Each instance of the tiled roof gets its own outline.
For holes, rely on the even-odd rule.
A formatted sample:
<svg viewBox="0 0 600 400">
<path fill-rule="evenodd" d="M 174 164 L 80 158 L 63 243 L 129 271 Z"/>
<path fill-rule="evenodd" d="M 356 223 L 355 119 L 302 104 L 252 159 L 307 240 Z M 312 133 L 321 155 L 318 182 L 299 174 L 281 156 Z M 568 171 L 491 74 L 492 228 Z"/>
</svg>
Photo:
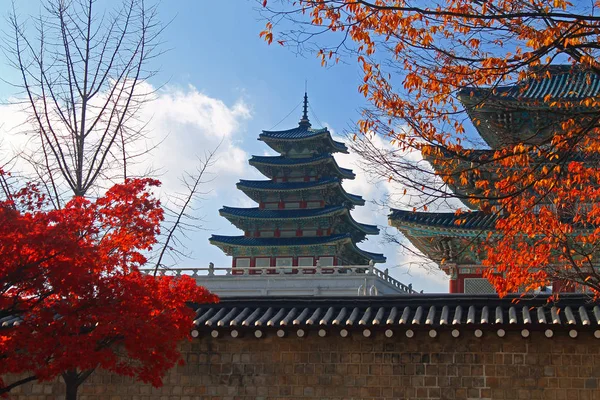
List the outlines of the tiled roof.
<svg viewBox="0 0 600 400">
<path fill-rule="evenodd" d="M 369 260 L 372 260 L 377 263 L 384 263 L 386 262 L 386 258 L 383 254 L 370 252 L 360 249 L 359 248 L 355 246 L 356 250 L 358 250 L 363 256 Z"/>
<path fill-rule="evenodd" d="M 584 295 L 562 295 L 557 303 L 549 303 L 546 295 L 520 297 L 511 295 L 501 299 L 494 295 L 453 295 L 405 295 L 378 297 L 350 297 L 336 298 L 326 297 L 240 298 L 223 299 L 219 304 L 199 306 L 194 323 L 197 331 L 218 330 L 214 337 L 232 330 L 271 330 L 273 334 L 278 330 L 300 329 L 299 336 L 311 330 L 326 334 L 347 334 L 353 330 L 362 330 L 365 337 L 380 329 L 388 337 L 399 331 L 411 337 L 415 330 L 429 330 L 429 336 L 433 337 L 445 329 L 452 330 L 452 335 L 457 336 L 455 332 L 471 330 L 478 336 L 482 336 L 484 331 L 495 330 L 500 337 L 510 330 L 522 330 L 520 334 L 527 338 L 531 331 L 543 331 L 547 337 L 551 337 L 555 330 L 570 330 L 569 335 L 576 338 L 578 331 L 596 330 L 594 334 L 600 339 L 600 305 Z"/>
<path fill-rule="evenodd" d="M 276 238 L 257 238 L 242 236 L 232 236 L 212 235 L 210 239 L 211 242 L 217 242 L 225 244 L 241 246 L 256 246 L 260 247 L 283 246 L 290 247 L 294 246 L 315 245 L 320 245 L 332 243 L 350 238 L 352 236 L 348 233 L 340 234 L 328 236 L 308 237 Z"/>
<path fill-rule="evenodd" d="M 377 263 L 383 263 L 387 259 L 381 254 L 369 252 L 359 249 L 352 240 L 352 235 L 348 233 L 327 236 L 309 237 L 273 238 L 257 238 L 242 236 L 230 236 L 212 235 L 209 241 L 216 245 L 248 247 L 291 247 L 317 245 L 327 245 L 341 242 L 345 242 L 352 247 L 352 251 L 359 254 L 367 260 L 372 260 Z"/>
<path fill-rule="evenodd" d="M 277 210 L 254 208 L 243 208 L 229 207 L 225 206 L 219 211 L 221 215 L 229 215 L 247 218 L 262 219 L 292 219 L 312 218 L 322 216 L 326 216 L 346 209 L 346 207 L 341 205 L 337 206 L 329 206 L 322 208 L 290 210 Z"/>
<path fill-rule="evenodd" d="M 318 181 L 308 182 L 274 182 L 270 180 L 240 180 L 237 186 L 239 190 L 250 189 L 268 191 L 292 191 L 311 190 L 334 185 L 339 185 L 340 189 L 345 196 L 356 205 L 363 205 L 364 201 L 361 196 L 350 194 L 346 192 L 341 186 L 340 178 L 330 177 Z"/>
<path fill-rule="evenodd" d="M 271 190 L 302 190 L 321 187 L 339 183 L 339 179 L 333 177 L 329 177 L 318 181 L 304 182 L 275 182 L 271 180 L 240 180 L 237 186 L 240 188 Z"/>
<path fill-rule="evenodd" d="M 332 146 L 338 151 L 347 152 L 347 148 L 344 143 L 333 140 L 330 133 L 327 128 L 315 129 L 305 125 L 299 125 L 298 127 L 286 130 L 278 131 L 263 131 L 259 136 L 259 140 L 268 141 L 293 141 L 314 139 L 320 137 L 326 137 L 330 141 Z"/>
<path fill-rule="evenodd" d="M 246 208 L 224 207 L 219 211 L 222 216 L 231 216 L 250 219 L 270 220 L 305 219 L 327 216 L 343 212 L 347 212 L 351 223 L 355 224 L 358 228 L 368 234 L 379 234 L 378 226 L 359 223 L 352 218 L 347 207 L 340 205 L 338 206 L 327 206 L 323 208 L 288 210 L 275 210 L 255 208 Z"/>
<path fill-rule="evenodd" d="M 391 209 L 388 219 L 396 225 L 403 223 L 407 224 L 434 227 L 438 227 L 460 229 L 467 229 L 480 230 L 493 229 L 498 218 L 497 214 L 487 214 L 479 211 L 467 212 L 457 215 L 453 212 L 440 213 L 422 212 L 416 212 L 403 210 Z"/>
<path fill-rule="evenodd" d="M 319 331 L 319 335 L 333 334 L 347 335 L 349 331 L 362 331 L 365 336 L 378 331 L 384 331 L 386 336 L 391 337 L 396 331 L 410 337 L 419 330 L 429 330 L 430 338 L 449 329 L 454 337 L 456 333 L 472 331 L 479 337 L 486 331 L 495 331 L 500 337 L 512 330 L 519 330 L 522 336 L 527 337 L 534 331 L 544 332 L 546 337 L 552 337 L 555 331 L 569 331 L 569 337 L 576 338 L 580 333 L 593 335 L 600 339 L 600 303 L 592 301 L 589 296 L 580 294 L 561 294 L 559 302 L 549 302 L 546 295 L 526 296 L 508 296 L 502 299 L 494 295 L 459 295 L 455 294 L 431 295 L 422 294 L 373 297 L 307 297 L 295 296 L 275 298 L 271 297 L 233 297 L 221 299 L 219 303 L 196 306 L 196 315 L 194 320 L 195 336 L 211 330 L 215 338 L 228 332 L 248 330 L 253 331 L 263 331 L 279 335 L 280 330 L 299 329 L 298 337 L 310 331 Z M 21 321 L 20 317 L 9 316 L 0 319 L 0 329 L 18 325 Z"/>
<path fill-rule="evenodd" d="M 0 329 L 19 325 L 22 321 L 21 317 L 9 316 L 5 316 L 7 317 L 0 318 Z"/>
<path fill-rule="evenodd" d="M 305 139 L 329 133 L 328 129 L 326 128 L 315 129 L 308 126 L 298 126 L 298 127 L 286 130 L 278 131 L 271 131 L 263 130 L 259 137 L 281 139 Z"/>
<path fill-rule="evenodd" d="M 521 101 L 534 100 L 543 100 L 548 94 L 553 99 L 567 99 L 576 100 L 600 95 L 600 76 L 590 71 L 584 71 L 571 65 L 552 65 L 546 68 L 551 77 L 544 77 L 540 79 L 531 79 L 516 85 L 505 86 L 496 88 L 494 94 L 490 94 L 490 89 L 463 88 L 458 95 L 467 100 L 473 92 L 474 97 L 479 97 L 484 96 L 496 99 Z M 541 71 L 546 71 L 542 67 Z"/>
<path fill-rule="evenodd" d="M 322 160 L 326 160 L 332 158 L 331 154 L 321 154 L 311 157 L 293 158 L 282 156 L 257 156 L 253 155 L 249 162 L 252 164 L 283 165 L 300 165 L 311 164 Z"/>
<path fill-rule="evenodd" d="M 379 229 L 376 225 L 372 225 L 360 223 L 356 221 L 350 216 L 350 220 L 366 233 L 375 235 L 379 233 Z"/>
<path fill-rule="evenodd" d="M 253 156 L 249 161 L 250 165 L 254 165 L 258 164 L 278 166 L 296 166 L 309 165 L 323 161 L 332 162 L 338 171 L 346 177 L 351 179 L 355 177 L 355 175 L 352 170 L 339 167 L 331 154 L 321 154 L 313 157 L 297 158 L 293 158 L 281 156 Z"/>
</svg>

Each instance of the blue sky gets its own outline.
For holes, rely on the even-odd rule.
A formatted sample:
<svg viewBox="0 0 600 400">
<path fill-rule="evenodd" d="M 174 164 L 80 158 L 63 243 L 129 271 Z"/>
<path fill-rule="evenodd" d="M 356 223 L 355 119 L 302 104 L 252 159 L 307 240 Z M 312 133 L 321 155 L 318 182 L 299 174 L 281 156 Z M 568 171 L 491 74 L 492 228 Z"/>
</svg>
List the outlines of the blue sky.
<svg viewBox="0 0 600 400">
<path fill-rule="evenodd" d="M 366 104 L 364 98 L 357 90 L 361 77 L 358 67 L 352 63 L 323 68 L 313 55 L 296 56 L 291 50 L 275 44 L 268 47 L 258 36 L 264 25 L 256 9 L 258 3 L 243 0 L 223 1 L 171 0 L 158 5 L 161 21 L 173 20 L 162 37 L 167 52 L 152 65 L 161 71 L 148 83 L 155 87 L 162 86 L 157 103 L 144 111 L 144 116 L 152 120 L 151 129 L 157 140 L 167 138 L 152 161 L 153 166 L 161 168 L 166 189 L 177 189 L 177 177 L 186 166 L 193 166 L 195 157 L 224 139 L 215 180 L 207 185 L 210 190 L 203 201 L 196 205 L 198 214 L 204 218 L 203 229 L 191 235 L 186 244 L 193 257 L 180 263 L 185 266 L 206 265 L 211 261 L 217 265 L 228 266 L 231 260 L 207 242 L 210 234 L 239 234 L 238 230 L 217 214 L 221 205 L 238 206 L 253 206 L 243 194 L 235 189 L 235 182 L 241 178 L 260 179 L 260 175 L 246 163 L 251 154 L 270 154 L 268 147 L 256 139 L 261 130 L 271 129 L 301 102 L 307 79 L 313 126 L 318 125 L 317 119 L 341 136 L 360 116 L 359 109 Z M 392 275 L 405 283 L 412 283 L 415 289 L 438 292 L 447 291 L 447 283 L 442 273 L 431 273 L 411 264 L 411 259 L 399 253 L 397 245 L 383 244 L 379 236 L 359 245 L 364 249 L 384 253 L 388 259 L 387 267 Z M 377 199 L 389 190 L 384 184 L 372 184 L 360 173 L 356 157 L 339 157 L 340 164 L 354 169 L 359 175 L 359 180 L 345 184 L 347 190 L 371 200 Z M 364 223 L 385 225 L 387 210 L 369 204 L 354 211 L 355 218 Z M 39 8 L 38 0 L 18 1 L 20 15 L 35 14 Z M 301 112 L 299 108 L 276 127 L 283 129 L 296 126 Z M 15 79 L 15 73 L 0 59 L 0 77 Z M 11 86 L 0 83 L 0 99 L 5 100 L 15 94 Z M 10 9 L 10 1 L 2 1 L 0 5 L 0 14 L 6 16 Z M 109 6 L 119 0 L 99 1 Z M 0 22 L 4 32 L 7 28 L 4 17 Z M 0 118 L 10 118 L 5 111 L 0 111 Z"/>
</svg>

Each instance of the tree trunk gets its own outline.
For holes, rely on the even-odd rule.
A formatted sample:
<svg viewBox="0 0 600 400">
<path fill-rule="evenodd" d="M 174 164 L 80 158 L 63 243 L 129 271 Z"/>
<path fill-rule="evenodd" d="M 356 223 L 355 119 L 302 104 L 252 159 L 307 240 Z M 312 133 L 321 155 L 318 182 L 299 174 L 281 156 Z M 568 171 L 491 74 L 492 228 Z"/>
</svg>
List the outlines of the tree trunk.
<svg viewBox="0 0 600 400">
<path fill-rule="evenodd" d="M 66 387 L 66 391 L 65 400 L 77 400 L 77 395 L 78 387 L 79 385 L 75 382 L 68 380 L 69 381 L 65 381 Z"/>
<path fill-rule="evenodd" d="M 66 389 L 65 400 L 77 400 L 77 392 L 80 385 L 84 383 L 89 376 L 94 372 L 95 368 L 94 368 L 80 372 L 76 370 L 68 370 L 62 373 L 62 377 L 65 384 Z"/>
<path fill-rule="evenodd" d="M 77 395 L 78 387 L 80 386 L 81 382 L 79 378 L 79 373 L 75 370 L 69 370 L 61 374 L 66 387 L 65 400 L 77 400 Z"/>
</svg>

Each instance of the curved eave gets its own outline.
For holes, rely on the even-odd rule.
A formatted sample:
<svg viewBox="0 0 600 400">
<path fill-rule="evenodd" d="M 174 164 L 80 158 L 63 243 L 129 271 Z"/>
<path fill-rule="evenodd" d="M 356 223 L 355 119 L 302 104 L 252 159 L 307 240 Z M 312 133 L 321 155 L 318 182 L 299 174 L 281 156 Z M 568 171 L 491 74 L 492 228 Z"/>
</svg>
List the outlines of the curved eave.
<svg viewBox="0 0 600 400">
<path fill-rule="evenodd" d="M 314 165 L 321 163 L 332 163 L 335 171 L 342 177 L 348 179 L 354 179 L 356 175 L 354 174 L 352 170 L 340 167 L 336 162 L 334 157 L 328 154 L 309 158 L 290 158 L 279 156 L 270 157 L 268 156 L 254 156 L 249 160 L 249 164 L 263 172 L 261 168 L 264 166 L 274 168 L 293 168 Z"/>
<path fill-rule="evenodd" d="M 285 135 L 285 133 L 290 131 L 273 132 L 269 131 L 264 131 L 259 136 L 258 140 L 263 141 L 272 148 L 276 148 L 278 146 L 272 146 L 278 143 L 298 143 L 315 140 L 325 140 L 331 147 L 335 151 L 344 153 L 348 153 L 347 147 L 344 143 L 336 141 L 332 138 L 330 133 L 325 127 L 324 129 L 311 134 L 301 135 Z"/>
<path fill-rule="evenodd" d="M 467 88 L 460 91 L 457 96 L 460 101 L 471 115 L 480 115 L 485 113 L 496 112 L 500 111 L 509 113 L 514 111 L 527 110 L 554 111 L 558 109 L 555 107 L 550 107 L 548 103 L 538 99 L 523 98 L 521 99 L 511 96 L 493 95 L 488 89 L 475 89 Z"/>
<path fill-rule="evenodd" d="M 337 234 L 339 235 L 308 237 L 282 238 L 255 238 L 243 236 L 230 236 L 212 235 L 209 239 L 210 243 L 223 249 L 228 246 L 235 247 L 250 247 L 259 248 L 282 247 L 303 247 L 308 246 L 331 245 L 346 242 L 351 243 L 351 234 Z"/>
<path fill-rule="evenodd" d="M 599 109 L 596 100 L 600 94 L 600 77 L 595 73 L 570 65 L 548 65 L 538 67 L 536 73 L 542 75 L 540 79 L 530 78 L 512 85 L 489 88 L 481 88 L 467 87 L 460 90 L 456 96 L 465 107 L 470 118 L 477 121 L 475 128 L 489 146 L 493 148 L 497 148 L 525 140 L 535 142 L 547 139 L 547 134 L 552 134 L 551 130 L 560 126 L 557 117 L 562 114 L 571 117 L 574 112 L 578 113 L 595 115 Z M 509 114 L 528 112 L 537 113 L 537 118 L 531 118 L 532 125 L 524 138 L 510 126 L 501 126 L 489 119 L 492 114 Z M 585 105 L 588 99 L 595 100 L 589 105 Z M 500 120 L 510 120 L 509 116 Z M 546 113 L 549 118 L 543 118 Z M 544 121 L 540 126 L 539 121 Z"/>
<path fill-rule="evenodd" d="M 365 204 L 365 200 L 360 196 L 348 193 L 340 186 L 340 189 L 344 197 L 352 203 L 352 204 L 361 206 Z"/>
<path fill-rule="evenodd" d="M 530 69 L 531 74 L 540 74 L 539 78 L 531 77 L 515 84 L 488 88 L 465 87 L 458 92 L 458 98 L 464 105 L 473 105 L 484 102 L 489 102 L 490 106 L 499 105 L 509 105 L 514 104 L 516 108 L 550 109 L 550 102 L 563 101 L 574 102 L 597 97 L 600 93 L 600 78 L 596 73 L 571 65 L 556 65 L 537 66 L 535 71 Z M 582 108 L 592 108 L 584 106 Z"/>
<path fill-rule="evenodd" d="M 254 220 L 304 220 L 331 216 L 343 213 L 347 208 L 341 205 L 339 206 L 333 206 L 317 209 L 289 210 L 271 210 L 256 208 L 240 208 L 228 207 L 226 206 L 219 210 L 219 214 L 226 218 L 236 218 Z"/>
<path fill-rule="evenodd" d="M 364 265 L 368 264 L 371 260 L 376 263 L 385 263 L 386 257 L 381 254 L 373 253 L 359 249 L 352 240 L 350 234 L 339 234 L 322 237 L 281 238 L 253 238 L 242 236 L 228 236 L 212 235 L 209 239 L 210 243 L 220 248 L 227 254 L 231 254 L 231 248 L 238 247 L 267 248 L 294 247 L 299 247 L 333 245 L 346 245 L 350 251 L 358 255 Z"/>
<path fill-rule="evenodd" d="M 362 232 L 368 235 L 375 235 L 379 234 L 379 229 L 377 226 L 360 223 L 353 219 L 353 218 L 348 211 L 348 216 L 349 220 L 352 224 L 354 226 Z"/>
<path fill-rule="evenodd" d="M 475 235 L 462 235 L 447 231 L 436 234 L 429 231 L 425 234 L 418 231 L 399 229 L 407 240 L 428 260 L 442 266 L 444 258 L 444 250 L 440 250 L 440 246 L 441 242 L 448 243 L 448 239 L 450 239 L 450 243 L 459 243 L 458 249 L 467 249 L 460 244 L 461 243 L 472 243 L 478 237 Z M 458 257 L 450 260 L 452 262 L 463 262 L 465 254 L 463 251 L 458 251 Z"/>
<path fill-rule="evenodd" d="M 298 127 L 290 129 L 279 131 L 275 131 L 263 130 L 259 136 L 259 140 L 267 139 L 270 140 L 305 140 L 314 138 L 329 134 L 328 128 L 323 128 L 317 129 L 311 128 L 310 125 L 299 125 Z"/>
<path fill-rule="evenodd" d="M 485 214 L 479 211 L 464 213 L 460 215 L 451 212 L 445 213 L 438 213 L 416 212 L 392 209 L 388 217 L 389 225 L 409 234 L 413 234 L 419 236 L 425 236 L 429 233 L 433 236 L 447 235 L 466 236 L 474 236 L 481 235 L 482 232 L 489 232 L 495 230 L 495 223 L 498 217 L 492 214 Z"/>
<path fill-rule="evenodd" d="M 239 190 L 252 190 L 270 192 L 276 191 L 277 192 L 284 191 L 288 192 L 321 189 L 339 184 L 339 180 L 335 179 L 325 179 L 327 180 L 308 182 L 275 182 L 268 180 L 266 181 L 262 180 L 258 181 L 252 180 L 240 180 L 236 185 Z"/>
<path fill-rule="evenodd" d="M 359 249 L 353 242 L 352 244 L 356 252 L 360 254 L 366 260 L 365 264 L 368 264 L 368 262 L 372 261 L 375 263 L 385 263 L 387 259 L 386 258 L 383 254 L 378 253 L 374 253 Z"/>
<path fill-rule="evenodd" d="M 354 205 L 364 205 L 365 203 L 364 199 L 360 196 L 348 193 L 344 190 L 339 179 L 337 178 L 327 179 L 327 180 L 312 182 L 282 182 L 241 180 L 236 185 L 236 187 L 250 197 L 249 192 L 284 192 L 307 191 L 322 189 L 333 187 L 338 188 L 338 189 L 343 197 Z"/>
<path fill-rule="evenodd" d="M 329 206 L 324 208 L 316 209 L 286 210 L 269 210 L 257 208 L 235 208 L 226 206 L 219 210 L 219 214 L 227 219 L 233 224 L 240 229 L 244 229 L 242 225 L 238 221 L 256 221 L 262 223 L 274 221 L 297 221 L 331 217 L 344 215 L 352 226 L 361 232 L 366 235 L 375 235 L 379 234 L 379 229 L 377 226 L 360 223 L 353 219 L 347 207 L 341 206 Z"/>
<path fill-rule="evenodd" d="M 352 170 L 340 167 L 335 163 L 336 168 L 339 173 L 343 176 L 348 179 L 354 179 L 356 176 Z"/>
</svg>

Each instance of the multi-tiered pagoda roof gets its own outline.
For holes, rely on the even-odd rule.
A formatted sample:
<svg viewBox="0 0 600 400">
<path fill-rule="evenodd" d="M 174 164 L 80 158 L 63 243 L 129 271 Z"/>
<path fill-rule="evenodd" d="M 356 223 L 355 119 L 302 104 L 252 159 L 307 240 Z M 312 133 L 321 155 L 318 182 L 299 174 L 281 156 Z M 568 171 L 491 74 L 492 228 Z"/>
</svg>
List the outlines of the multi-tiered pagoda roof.
<svg viewBox="0 0 600 400">
<path fill-rule="evenodd" d="M 445 158 L 452 157 L 456 171 L 467 170 L 472 160 L 485 165 L 486 158 L 493 157 L 495 151 L 509 145 L 519 143 L 539 143 L 549 138 L 552 133 L 560 129 L 560 122 L 578 112 L 584 119 L 588 113 L 598 113 L 597 109 L 588 108 L 582 100 L 600 95 L 600 79 L 597 74 L 568 65 L 543 66 L 538 72 L 539 76 L 513 85 L 491 89 L 465 88 L 458 93 L 458 98 L 464 105 L 478 132 L 490 149 L 475 149 L 455 160 L 451 155 L 443 154 Z M 458 215 L 454 212 L 440 213 L 416 212 L 393 209 L 389 217 L 389 224 L 399 229 L 410 242 L 430 259 L 439 264 L 451 277 L 451 292 L 468 292 L 464 281 L 481 279 L 481 239 L 494 230 L 497 217 L 477 210 L 465 212 Z M 474 183 L 478 179 L 493 179 L 493 174 L 482 167 L 479 178 L 474 175 L 467 178 L 466 182 L 460 183 L 458 179 L 448 185 L 467 206 L 473 208 L 467 197 L 479 193 Z M 479 283 L 475 286 L 486 291 L 491 290 L 491 286 Z M 433 167 L 437 168 L 435 160 L 430 158 Z M 448 176 L 448 171 L 438 171 L 443 175 Z M 570 104 L 561 108 L 560 102 Z"/>
<path fill-rule="evenodd" d="M 327 128 L 313 129 L 307 115 L 308 100 L 305 94 L 303 116 L 296 128 L 280 131 L 263 131 L 258 137 L 280 155 L 274 156 L 253 156 L 248 162 L 260 171 L 269 180 L 240 180 L 236 187 L 257 203 L 259 207 L 249 208 L 223 207 L 219 213 L 238 228 L 244 231 L 244 235 L 236 236 L 213 235 L 209 241 L 233 257 L 233 267 L 240 267 L 359 265 L 366 265 L 372 262 L 386 262 L 383 255 L 361 250 L 356 244 L 366 239 L 366 235 L 375 235 L 380 232 L 376 226 L 363 224 L 354 220 L 349 212 L 356 206 L 364 205 L 363 197 L 346 192 L 342 186 L 343 179 L 354 179 L 355 175 L 351 170 L 339 167 L 332 154 L 337 152 L 348 153 L 345 144 L 334 140 Z"/>
</svg>

